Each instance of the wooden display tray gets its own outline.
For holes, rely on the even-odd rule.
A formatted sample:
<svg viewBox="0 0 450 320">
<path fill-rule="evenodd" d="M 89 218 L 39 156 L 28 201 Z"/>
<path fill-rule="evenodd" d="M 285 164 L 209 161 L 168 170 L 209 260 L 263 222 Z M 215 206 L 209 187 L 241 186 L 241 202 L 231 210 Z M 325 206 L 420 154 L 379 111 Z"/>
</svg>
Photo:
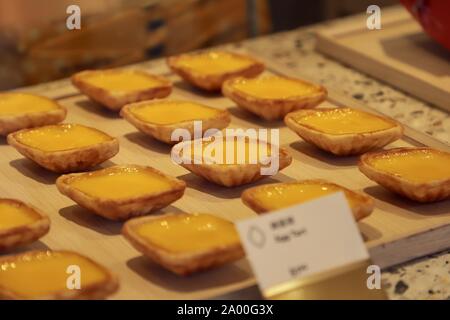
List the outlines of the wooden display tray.
<svg viewBox="0 0 450 320">
<path fill-rule="evenodd" d="M 208 298 L 236 291 L 254 285 L 255 281 L 248 263 L 245 259 L 218 269 L 183 278 L 172 274 L 149 261 L 133 248 L 120 234 L 122 224 L 106 220 L 92 214 L 58 192 L 54 183 L 58 175 L 42 169 L 22 156 L 2 139 L 0 143 L 0 197 L 20 198 L 40 208 L 50 216 L 52 223 L 50 233 L 41 240 L 23 250 L 42 248 L 75 250 L 102 263 L 119 275 L 122 289 L 111 298 L 124 299 L 193 299 Z M 287 148 L 293 157 L 293 164 L 274 177 L 268 177 L 257 184 L 313 178 L 324 178 L 356 190 L 362 190 L 376 198 L 376 208 L 372 215 L 359 224 L 361 230 L 374 261 L 384 267 L 443 249 L 450 246 L 450 201 L 424 205 L 405 200 L 383 189 L 360 173 L 356 167 L 357 157 L 346 157 L 342 158 L 331 156 L 305 143 L 281 122 L 267 123 L 237 108 L 233 102 L 218 94 L 205 94 L 180 81 L 178 77 L 170 73 L 161 59 L 145 65 L 148 71 L 168 77 L 175 82 L 171 98 L 180 98 L 202 102 L 220 109 L 228 109 L 232 115 L 231 127 L 250 128 L 270 127 L 280 129 L 281 145 Z M 234 221 L 256 215 L 240 201 L 240 195 L 248 186 L 229 188 L 213 185 L 171 162 L 169 155 L 170 147 L 147 137 L 117 115 L 108 111 L 77 92 L 71 85 L 51 86 L 45 89 L 27 89 L 56 99 L 69 110 L 66 122 L 80 123 L 95 127 L 117 137 L 120 141 L 120 153 L 102 166 L 127 163 L 149 165 L 186 181 L 188 186 L 184 197 L 160 212 L 210 212 Z M 426 145 L 448 150 L 447 146 L 423 134 L 407 129 L 405 138 L 391 145 L 392 147 Z M 337 94 L 330 88 L 330 98 L 324 105 L 338 105 L 343 104 L 366 110 L 368 108 Z M 272 66 L 272 71 L 291 75 L 288 71 Z"/>
<path fill-rule="evenodd" d="M 382 9 L 381 16 L 382 30 L 369 30 L 366 26 L 367 15 L 355 16 L 337 23 L 331 27 L 325 28 L 317 33 L 317 50 L 355 68 L 392 85 L 408 93 L 446 110 L 450 112 L 450 52 L 429 37 L 404 8 L 399 6 L 394 8 Z"/>
</svg>

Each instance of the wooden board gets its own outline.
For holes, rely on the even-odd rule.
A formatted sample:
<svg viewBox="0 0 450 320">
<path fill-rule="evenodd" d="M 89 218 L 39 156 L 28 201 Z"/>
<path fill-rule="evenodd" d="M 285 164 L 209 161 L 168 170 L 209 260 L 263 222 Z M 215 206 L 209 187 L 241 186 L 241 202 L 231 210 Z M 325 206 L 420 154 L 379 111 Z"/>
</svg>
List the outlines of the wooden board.
<svg viewBox="0 0 450 320">
<path fill-rule="evenodd" d="M 144 258 L 120 235 L 121 223 L 111 222 L 91 214 L 60 194 L 54 184 L 57 175 L 40 168 L 23 157 L 0 139 L 0 196 L 20 198 L 33 204 L 49 214 L 52 222 L 51 232 L 40 241 L 25 249 L 36 248 L 67 249 L 78 251 L 95 259 L 110 268 L 120 276 L 121 290 L 112 298 L 123 299 L 197 299 L 217 296 L 249 287 L 255 283 L 250 267 L 245 259 L 233 264 L 201 274 L 184 278 L 173 275 Z M 356 167 L 357 157 L 341 158 L 330 156 L 303 142 L 281 122 L 268 124 L 239 109 L 229 100 L 219 95 L 201 93 L 182 82 L 168 71 L 162 60 L 145 65 L 148 71 L 167 76 L 176 82 L 171 97 L 199 101 L 221 109 L 228 109 L 232 114 L 232 128 L 254 128 L 267 127 L 280 129 L 281 145 L 287 148 L 293 156 L 293 164 L 274 177 L 264 179 L 257 184 L 313 178 L 324 178 L 356 190 L 362 190 L 375 197 L 377 207 L 371 217 L 363 221 L 359 226 L 376 263 L 386 266 L 450 246 L 450 201 L 427 205 L 419 205 L 395 196 L 366 178 Z M 240 194 L 249 186 L 226 188 L 214 185 L 205 181 L 172 162 L 169 156 L 170 147 L 141 134 L 132 126 L 115 114 L 107 111 L 77 92 L 70 84 L 42 90 L 37 91 L 56 99 L 69 110 L 67 121 L 93 126 L 119 138 L 121 148 L 119 154 L 101 166 L 129 163 L 149 165 L 186 181 L 189 185 L 183 198 L 161 211 L 210 212 L 234 221 L 256 215 L 241 203 Z M 391 145 L 396 146 L 423 145 L 418 141 L 427 136 L 408 130 L 408 137 Z M 330 99 L 325 105 L 342 103 L 363 109 L 367 108 L 338 97 L 330 88 Z M 428 243 L 420 248 L 420 241 L 407 242 L 419 234 L 427 235 Z M 430 145 L 444 149 L 450 149 L 431 138 Z M 444 234 L 434 231 L 445 230 Z"/>
<path fill-rule="evenodd" d="M 448 111 L 450 110 L 450 52 L 435 42 L 422 30 L 420 26 L 403 7 L 395 7 L 391 9 L 382 9 L 381 21 L 382 25 L 382 30 L 369 30 L 366 26 L 367 15 L 356 16 L 319 31 L 317 35 L 317 50 L 355 68 L 424 100 Z"/>
</svg>

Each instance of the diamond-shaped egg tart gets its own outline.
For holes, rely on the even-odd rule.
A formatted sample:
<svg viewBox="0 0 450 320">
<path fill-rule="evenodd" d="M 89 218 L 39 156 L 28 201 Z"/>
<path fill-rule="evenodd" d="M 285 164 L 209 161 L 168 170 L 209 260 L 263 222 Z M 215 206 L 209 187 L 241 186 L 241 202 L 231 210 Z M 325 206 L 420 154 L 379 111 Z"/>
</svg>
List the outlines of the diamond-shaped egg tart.
<svg viewBox="0 0 450 320">
<path fill-rule="evenodd" d="M 170 57 L 166 60 L 169 67 L 186 81 L 191 84 L 202 89 L 212 91 L 216 91 L 220 90 L 224 81 L 230 78 L 238 76 L 249 77 L 253 77 L 263 72 L 265 67 L 263 63 L 251 57 L 246 55 L 223 51 L 206 51 L 208 52 L 189 53 Z"/>
<path fill-rule="evenodd" d="M 228 111 L 215 109 L 195 102 L 172 100 L 158 100 L 156 101 L 147 101 L 135 103 L 124 106 L 121 111 L 121 115 L 128 121 L 141 131 L 163 142 L 170 144 L 179 143 L 178 139 L 172 139 L 172 133 L 177 129 L 187 129 L 191 136 L 194 136 L 194 121 L 201 121 L 201 132 L 202 134 L 209 129 L 222 129 L 228 126 L 231 120 Z"/>
<path fill-rule="evenodd" d="M 245 255 L 237 232 L 233 223 L 216 216 L 208 214 L 195 214 L 181 213 L 179 214 L 170 214 L 154 217 L 146 217 L 129 220 L 123 227 L 122 233 L 131 243 L 134 247 L 155 262 L 167 269 L 179 275 L 185 275 L 212 268 L 240 259 Z"/>
<path fill-rule="evenodd" d="M 78 124 L 59 124 L 29 129 L 25 129 L 9 134 L 7 138 L 8 143 L 19 151 L 22 155 L 49 170 L 60 173 L 79 171 L 93 167 L 109 159 L 118 153 L 119 149 L 119 143 L 117 139 L 99 130 Z"/>
<path fill-rule="evenodd" d="M 360 154 L 373 149 L 382 147 L 400 138 L 403 132 L 403 127 L 398 123 L 392 119 L 349 108 L 320 108 L 313 110 L 301 110 L 288 114 L 285 118 L 285 122 L 288 127 L 299 135 L 302 139 L 326 151 L 340 156 Z"/>
<path fill-rule="evenodd" d="M 252 139 L 246 136 L 228 135 L 230 136 L 215 136 L 207 138 L 181 142 L 172 148 L 172 159 L 179 164 L 193 173 L 217 184 L 228 187 L 233 187 L 253 182 L 268 176 L 274 175 L 287 166 L 292 162 L 292 158 L 286 150 L 268 142 L 256 139 Z"/>
<path fill-rule="evenodd" d="M 300 109 L 313 108 L 326 99 L 327 92 L 324 87 L 298 79 L 278 76 L 261 76 L 256 78 L 248 79 L 240 77 L 227 80 L 222 87 L 223 94 L 235 102 L 240 107 L 266 120 L 281 120 L 287 113 Z"/>
<path fill-rule="evenodd" d="M 119 288 L 118 279 L 109 270 L 92 260 L 80 254 L 69 251 L 53 251 L 37 250 L 18 254 L 0 257 L 0 299 L 7 299 L 20 300 L 27 299 L 50 300 L 85 299 L 102 299 L 114 293 Z"/>
<path fill-rule="evenodd" d="M 241 197 L 243 202 L 249 207 L 258 213 L 266 213 L 305 202 L 340 191 L 344 192 L 355 219 L 357 221 L 369 216 L 374 207 L 374 202 L 372 198 L 364 194 L 355 192 L 339 185 L 319 179 L 307 180 L 283 183 L 277 183 L 258 186 L 248 189 L 243 192 Z"/>
<path fill-rule="evenodd" d="M 45 235 L 49 231 L 50 225 L 50 221 L 48 217 L 37 209 L 18 200 L 12 199 L 4 199 L 0 198 L 0 252 L 28 244 L 33 242 Z"/>
<path fill-rule="evenodd" d="M 369 178 L 384 187 L 408 198 L 420 202 L 431 202 L 450 198 L 450 153 L 430 148 L 395 148 L 390 150 L 367 153 L 360 157 L 359 166 L 359 170 Z"/>
<path fill-rule="evenodd" d="M 37 95 L 25 93 L 14 93 L 0 93 L 0 134 L 5 136 L 10 133 L 23 129 L 58 123 L 65 119 L 67 111 L 55 101 L 48 98 Z"/>
<path fill-rule="evenodd" d="M 146 72 L 135 70 L 107 69 L 109 70 L 90 70 L 77 73 L 71 77 L 73 85 L 77 87 L 81 92 L 93 100 L 114 111 L 118 111 L 126 104 L 146 100 L 166 97 L 171 93 L 172 85 L 170 81 L 163 77 L 150 74 Z"/>
<path fill-rule="evenodd" d="M 186 186 L 185 182 L 169 176 L 153 168 L 149 167 L 134 165 L 121 165 L 84 173 L 63 175 L 57 179 L 56 184 L 59 191 L 70 198 L 81 206 L 99 215 L 112 220 L 125 220 L 132 217 L 141 216 L 166 206 L 182 197 Z"/>
</svg>

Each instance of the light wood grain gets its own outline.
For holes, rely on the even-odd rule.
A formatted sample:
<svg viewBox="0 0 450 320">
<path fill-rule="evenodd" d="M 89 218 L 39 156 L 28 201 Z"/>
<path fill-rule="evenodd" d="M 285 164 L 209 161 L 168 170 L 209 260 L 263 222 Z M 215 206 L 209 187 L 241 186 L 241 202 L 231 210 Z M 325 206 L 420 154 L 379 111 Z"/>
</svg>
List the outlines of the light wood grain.
<svg viewBox="0 0 450 320">
<path fill-rule="evenodd" d="M 450 112 L 450 53 L 426 35 L 419 25 L 403 7 L 396 7 L 392 9 L 382 9 L 382 30 L 369 30 L 366 26 L 367 15 L 363 15 L 338 23 L 331 28 L 326 28 L 317 33 L 317 49 L 321 52 L 379 79 Z"/>
<path fill-rule="evenodd" d="M 52 220 L 51 231 L 41 241 L 25 249 L 37 248 L 68 249 L 80 252 L 104 264 L 119 275 L 122 289 L 112 298 L 129 299 L 194 299 L 212 297 L 248 287 L 255 283 L 250 267 L 245 259 L 221 268 L 185 278 L 174 275 L 143 258 L 120 234 L 121 224 L 109 221 L 89 213 L 58 192 L 54 184 L 57 175 L 40 168 L 24 158 L 4 141 L 0 139 L 0 196 L 18 198 L 31 203 L 46 212 Z M 183 83 L 175 76 L 171 74 L 161 60 L 154 63 L 148 71 L 158 74 L 165 74 L 175 81 L 174 91 L 170 98 L 180 98 L 198 101 L 222 109 L 227 109 L 233 114 L 231 127 L 252 128 L 272 127 L 280 129 L 281 145 L 287 148 L 293 156 L 293 164 L 275 176 L 261 180 L 258 184 L 298 179 L 323 178 L 355 190 L 364 191 L 375 197 L 377 207 L 371 217 L 364 220 L 359 225 L 368 247 L 377 249 L 378 257 L 384 257 L 383 246 L 425 232 L 441 246 L 449 241 L 433 238 L 433 228 L 450 228 L 450 201 L 426 205 L 420 205 L 403 199 L 381 188 L 361 174 L 356 167 L 357 157 L 338 158 L 330 156 L 307 144 L 280 122 L 267 123 L 239 109 L 229 100 L 220 95 L 204 94 Z M 119 154 L 101 166 L 126 163 L 148 165 L 186 181 L 188 186 L 184 197 L 159 213 L 183 211 L 192 212 L 210 212 L 234 221 L 256 215 L 240 201 L 240 195 L 246 187 L 228 188 L 217 186 L 205 181 L 172 162 L 169 156 L 170 147 L 140 133 L 123 119 L 90 101 L 68 85 L 40 93 L 55 98 L 69 110 L 67 122 L 74 122 L 92 126 L 119 138 L 121 148 Z M 391 147 L 421 145 L 410 137 L 392 144 Z M 402 251 L 407 250 L 409 258 L 415 255 L 415 243 L 403 244 Z M 403 252 L 394 251 L 395 259 L 390 258 L 386 265 L 404 258 Z M 439 249 L 429 240 L 426 254 Z M 328 100 L 324 105 L 332 104 Z"/>
</svg>

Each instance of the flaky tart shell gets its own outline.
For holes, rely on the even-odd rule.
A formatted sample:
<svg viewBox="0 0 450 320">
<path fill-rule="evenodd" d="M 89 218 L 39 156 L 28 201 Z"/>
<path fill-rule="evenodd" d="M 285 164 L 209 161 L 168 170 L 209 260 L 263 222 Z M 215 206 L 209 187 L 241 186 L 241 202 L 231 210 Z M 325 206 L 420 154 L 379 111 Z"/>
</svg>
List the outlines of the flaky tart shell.
<svg viewBox="0 0 450 320">
<path fill-rule="evenodd" d="M 188 55 L 197 54 L 195 53 L 184 54 L 168 57 L 166 60 L 167 65 L 184 80 L 194 86 L 207 91 L 220 91 L 224 82 L 231 78 L 240 76 L 248 78 L 255 77 L 264 71 L 265 67 L 264 63 L 250 56 L 239 53 L 230 52 L 226 52 L 235 56 L 242 57 L 253 61 L 253 63 L 246 67 L 235 71 L 216 74 L 198 74 L 178 64 L 178 61 Z"/>
<path fill-rule="evenodd" d="M 115 275 L 105 267 L 99 264 L 90 258 L 75 252 L 66 250 L 58 250 L 54 252 L 75 254 L 88 260 L 93 264 L 101 268 L 106 275 L 106 279 L 104 281 L 92 284 L 88 286 L 83 286 L 79 289 L 73 290 L 67 290 L 55 292 L 51 295 L 34 298 L 34 300 L 88 300 L 103 299 L 117 291 L 119 287 L 119 281 L 116 275 Z M 28 298 L 19 295 L 1 286 L 0 287 L 0 299 L 7 300 L 23 300 Z M 44 253 L 47 251 L 41 250 L 33 250 L 23 253 L 22 253 L 0 257 L 0 265 L 6 262 L 13 261 L 18 257 L 28 254 Z"/>
<path fill-rule="evenodd" d="M 18 206 L 22 206 L 32 210 L 39 216 L 39 219 L 33 222 L 28 224 L 6 229 L 2 230 L 0 228 L 0 252 L 8 251 L 15 248 L 29 244 L 37 240 L 47 234 L 50 228 L 50 221 L 49 217 L 33 206 L 30 205 L 15 199 L 8 199 L 0 198 L 0 202 L 7 203 Z"/>
<path fill-rule="evenodd" d="M 263 167 L 260 163 L 256 164 L 228 164 L 224 165 L 218 164 L 209 164 L 205 163 L 195 164 L 192 160 L 191 164 L 182 162 L 180 165 L 195 174 L 209 181 L 222 186 L 229 187 L 233 187 L 255 182 L 268 176 L 262 175 L 260 171 Z M 290 165 L 292 161 L 292 157 L 286 149 L 279 147 L 279 171 Z M 183 143 L 190 143 L 188 142 L 180 142 Z"/>
<path fill-rule="evenodd" d="M 13 132 L 24 129 L 37 127 L 47 125 L 56 124 L 63 121 L 66 118 L 67 110 L 55 101 L 48 98 L 45 99 L 52 101 L 58 108 L 49 111 L 33 112 L 16 115 L 0 116 L 0 135 L 5 136 Z M 40 98 L 45 98 L 45 97 L 40 96 Z"/>
<path fill-rule="evenodd" d="M 16 139 L 16 136 L 28 129 L 24 129 L 10 134 L 7 137 L 8 144 L 12 146 L 20 153 L 27 158 L 33 161 L 45 169 L 58 173 L 64 173 L 82 171 L 95 166 L 115 156 L 119 151 L 119 142 L 117 138 L 111 137 L 111 140 L 105 141 L 92 145 L 80 148 L 49 152 L 45 151 L 25 145 Z M 91 128 L 93 130 L 97 129 Z"/>
<path fill-rule="evenodd" d="M 273 99 L 259 98 L 248 94 L 234 88 L 233 85 L 236 81 L 241 81 L 243 78 L 235 78 L 225 81 L 222 87 L 222 93 L 236 103 L 240 107 L 268 121 L 283 119 L 288 113 L 301 109 L 307 109 L 314 108 L 326 99 L 327 95 L 327 91 L 325 87 L 302 80 L 294 78 L 285 77 L 285 78 L 302 83 L 304 83 L 317 88 L 316 92 L 313 94 L 297 96 L 281 99 Z"/>
<path fill-rule="evenodd" d="M 406 179 L 384 171 L 377 169 L 370 165 L 369 160 L 377 156 L 393 154 L 399 152 L 404 152 L 420 150 L 429 150 L 433 152 L 445 152 L 429 148 L 414 148 L 402 147 L 376 152 L 367 153 L 361 156 L 358 164 L 359 170 L 369 178 L 385 188 L 412 200 L 424 203 L 448 199 L 450 198 L 450 178 L 421 183 L 413 182 Z"/>
<path fill-rule="evenodd" d="M 352 213 L 356 221 L 361 220 L 369 216 L 372 212 L 374 208 L 374 200 L 369 196 L 365 194 L 356 192 L 339 185 L 320 179 L 314 179 L 310 180 L 303 180 L 292 182 L 282 183 L 268 184 L 274 187 L 278 186 L 282 186 L 292 184 L 320 184 L 333 185 L 339 187 L 343 191 L 350 194 L 354 197 L 358 199 L 358 204 L 351 207 Z M 255 196 L 255 193 L 261 188 L 268 186 L 269 185 L 262 185 L 254 187 L 245 190 L 241 196 L 243 203 L 259 214 L 267 213 L 271 211 L 259 202 Z"/>
<path fill-rule="evenodd" d="M 111 220 L 123 221 L 135 217 L 141 216 L 162 208 L 177 200 L 183 196 L 186 186 L 185 182 L 167 175 L 151 167 L 144 167 L 136 165 L 124 165 L 116 167 L 140 167 L 149 170 L 170 181 L 173 186 L 171 190 L 161 192 L 157 192 L 136 197 L 132 197 L 118 200 L 112 199 L 106 199 L 89 195 L 82 192 L 70 186 L 70 180 L 86 173 L 69 174 L 60 176 L 56 181 L 56 186 L 60 192 L 70 198 L 82 207 L 87 209 L 98 215 Z"/>
<path fill-rule="evenodd" d="M 401 124 L 389 118 L 381 117 L 385 120 L 391 122 L 394 126 L 388 129 L 364 133 L 344 134 L 331 134 L 319 131 L 314 128 L 299 124 L 295 119 L 295 115 L 306 115 L 316 112 L 313 110 L 302 110 L 290 113 L 284 119 L 285 124 L 307 142 L 314 145 L 323 150 L 339 156 L 356 155 L 378 148 L 380 148 L 400 138 L 403 134 L 403 128 Z M 330 110 L 335 108 L 320 108 L 319 110 Z"/>
<path fill-rule="evenodd" d="M 180 141 L 172 141 L 171 137 L 172 133 L 175 129 L 187 129 L 193 137 L 194 135 L 194 121 L 186 121 L 164 125 L 155 124 L 148 122 L 142 121 L 131 112 L 131 108 L 141 105 L 147 105 L 151 102 L 145 101 L 126 105 L 121 109 L 120 115 L 142 132 L 158 140 L 168 144 L 175 144 Z M 231 121 L 230 113 L 226 110 L 218 110 L 219 112 L 215 117 L 202 120 L 202 134 L 209 129 L 215 128 L 220 130 L 227 127 Z M 154 103 L 159 103 L 155 101 Z"/>
<path fill-rule="evenodd" d="M 135 228 L 139 225 L 148 221 L 162 218 L 157 216 L 149 216 L 145 217 L 132 219 L 125 223 L 122 230 L 122 234 L 135 248 L 153 261 L 176 274 L 184 276 L 197 272 L 220 266 L 243 258 L 245 254 L 240 242 L 239 244 L 213 248 L 205 251 L 185 253 L 173 253 L 167 251 L 155 244 L 151 244 L 136 233 Z M 175 215 L 177 213 L 167 213 L 164 217 Z"/>
<path fill-rule="evenodd" d="M 113 111 L 118 112 L 125 105 L 130 103 L 158 98 L 163 98 L 169 95 L 172 90 L 172 85 L 170 81 L 161 76 L 151 74 L 141 71 L 133 70 L 133 72 L 142 74 L 148 77 L 156 79 L 162 83 L 158 86 L 146 89 L 129 92 L 115 92 L 91 85 L 82 79 L 92 73 L 116 73 L 121 71 L 114 69 L 109 69 L 107 70 L 87 70 L 74 74 L 71 78 L 72 84 L 80 90 L 84 94 L 94 101 Z"/>
</svg>

